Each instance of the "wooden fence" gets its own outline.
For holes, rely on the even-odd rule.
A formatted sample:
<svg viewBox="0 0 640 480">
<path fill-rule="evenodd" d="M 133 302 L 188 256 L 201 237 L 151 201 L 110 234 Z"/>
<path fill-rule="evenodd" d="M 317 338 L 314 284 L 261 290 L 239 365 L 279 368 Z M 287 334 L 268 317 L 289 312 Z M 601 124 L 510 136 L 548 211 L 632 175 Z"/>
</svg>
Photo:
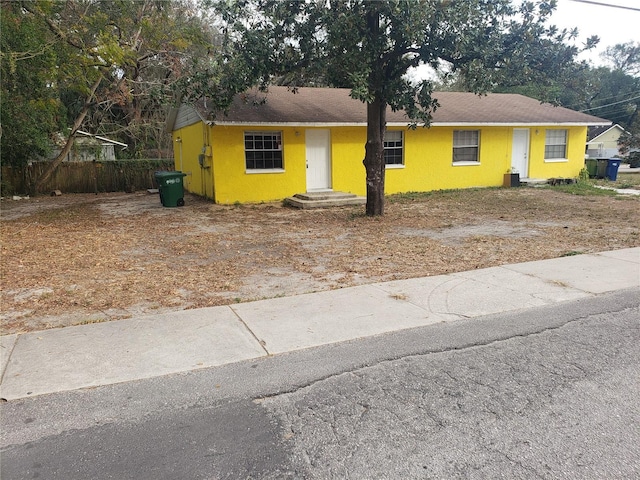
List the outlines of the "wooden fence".
<svg viewBox="0 0 640 480">
<path fill-rule="evenodd" d="M 63 193 L 97 193 L 122 191 L 129 192 L 157 187 L 154 176 L 154 171 L 170 171 L 174 169 L 174 159 L 141 159 L 139 160 L 123 160 L 92 162 L 65 162 L 60 164 L 47 183 L 36 193 L 47 194 L 57 190 Z M 3 165 L 1 170 L 2 176 L 2 195 L 33 193 L 33 183 L 45 169 L 47 164 L 43 162 L 35 162 L 31 165 L 19 168 L 8 165 Z"/>
</svg>

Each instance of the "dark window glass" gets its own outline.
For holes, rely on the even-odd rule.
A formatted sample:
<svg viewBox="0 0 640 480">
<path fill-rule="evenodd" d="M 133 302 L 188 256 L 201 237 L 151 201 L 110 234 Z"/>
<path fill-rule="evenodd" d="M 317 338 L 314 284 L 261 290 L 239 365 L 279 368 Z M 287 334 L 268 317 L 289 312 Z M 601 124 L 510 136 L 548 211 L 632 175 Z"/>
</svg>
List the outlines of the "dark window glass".
<svg viewBox="0 0 640 480">
<path fill-rule="evenodd" d="M 245 132 L 245 157 L 247 170 L 274 169 L 283 169 L 283 158 L 281 136 L 281 132 Z"/>
</svg>

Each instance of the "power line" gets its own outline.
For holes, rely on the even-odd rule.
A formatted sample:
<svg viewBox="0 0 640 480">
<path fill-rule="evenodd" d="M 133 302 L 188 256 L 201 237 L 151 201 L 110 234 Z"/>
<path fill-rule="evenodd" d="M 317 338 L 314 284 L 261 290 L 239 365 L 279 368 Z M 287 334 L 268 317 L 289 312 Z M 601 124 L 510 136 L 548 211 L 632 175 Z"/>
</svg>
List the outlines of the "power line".
<svg viewBox="0 0 640 480">
<path fill-rule="evenodd" d="M 640 8 L 625 6 L 606 3 L 590 0 L 568 0 L 578 3 L 582 3 L 595 5 L 608 7 L 615 8 L 623 9 L 640 12 Z"/>
<path fill-rule="evenodd" d="M 614 95 L 603 97 L 597 96 L 597 95 L 591 98 L 590 101 L 608 101 L 613 99 L 617 99 L 621 96 L 628 95 L 633 95 L 640 94 L 640 90 L 636 91 L 632 91 L 625 93 L 619 93 Z M 567 105 L 562 105 L 563 107 L 573 109 L 575 110 L 585 104 L 585 101 L 579 101 L 581 102 L 574 103 Z M 627 100 L 622 100 L 625 101 Z"/>
<path fill-rule="evenodd" d="M 600 116 L 601 118 L 605 118 L 610 120 L 615 117 L 617 122 L 621 123 L 625 123 L 634 113 L 634 112 L 616 110 L 614 111 L 609 111 L 603 112 L 597 115 L 591 114 L 595 116 Z"/>
<path fill-rule="evenodd" d="M 628 112 L 632 112 L 634 111 L 638 108 L 636 104 L 630 103 L 632 104 L 622 105 L 617 107 L 611 110 L 607 110 L 605 114 L 612 115 L 616 115 L 631 114 Z"/>
<path fill-rule="evenodd" d="M 640 96 L 636 96 L 628 99 L 612 103 L 599 106 L 581 110 L 581 112 L 586 112 L 603 108 L 623 103 L 631 101 L 631 100 L 640 99 Z"/>
<path fill-rule="evenodd" d="M 617 99 L 621 96 L 628 95 L 633 95 L 640 94 L 640 91 L 632 91 L 625 93 L 617 93 L 619 94 L 604 97 L 596 96 L 592 97 L 589 101 L 597 101 L 601 102 L 610 100 Z M 573 109 L 575 110 L 582 107 L 587 101 L 582 101 L 566 105 L 562 105 L 563 107 Z M 623 103 L 629 99 L 625 99 L 619 103 Z"/>
</svg>

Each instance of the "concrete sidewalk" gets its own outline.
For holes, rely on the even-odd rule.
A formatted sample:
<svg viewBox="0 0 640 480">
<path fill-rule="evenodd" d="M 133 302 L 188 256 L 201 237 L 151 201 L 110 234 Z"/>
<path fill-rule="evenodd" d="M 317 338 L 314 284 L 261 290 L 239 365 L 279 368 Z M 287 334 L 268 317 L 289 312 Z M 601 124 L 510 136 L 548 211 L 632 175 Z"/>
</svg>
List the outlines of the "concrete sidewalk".
<svg viewBox="0 0 640 480">
<path fill-rule="evenodd" d="M 210 367 L 437 323 L 532 308 L 589 297 L 622 289 L 635 288 L 640 292 L 640 247 L 596 254 L 587 254 L 451 274 L 360 286 L 303 295 L 93 324 L 0 337 L 2 380 L 0 387 L 0 396 L 7 400 L 147 378 Z"/>
</svg>

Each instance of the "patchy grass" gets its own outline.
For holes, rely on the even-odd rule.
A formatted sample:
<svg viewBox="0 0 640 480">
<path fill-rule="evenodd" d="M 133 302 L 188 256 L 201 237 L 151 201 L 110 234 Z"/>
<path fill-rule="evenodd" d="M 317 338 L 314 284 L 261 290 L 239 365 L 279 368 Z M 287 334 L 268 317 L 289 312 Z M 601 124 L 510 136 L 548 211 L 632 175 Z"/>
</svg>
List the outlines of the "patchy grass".
<svg viewBox="0 0 640 480">
<path fill-rule="evenodd" d="M 433 191 L 429 192 L 412 192 L 400 193 L 387 196 L 387 201 L 390 203 L 408 203 L 418 201 L 422 201 L 434 195 L 439 194 L 446 192 L 441 190 L 436 192 Z"/>
<path fill-rule="evenodd" d="M 420 202 L 435 196 L 440 197 L 457 198 L 463 195 L 465 196 L 470 194 L 475 191 L 482 192 L 492 191 L 500 189 L 502 187 L 483 187 L 481 188 L 457 189 L 448 189 L 423 192 L 408 192 L 389 195 L 386 197 L 388 202 L 392 204 L 395 203 L 403 203 Z"/>
<path fill-rule="evenodd" d="M 614 197 L 620 194 L 612 190 L 608 190 L 595 187 L 591 181 L 585 181 L 566 185 L 545 186 L 544 188 L 552 189 L 569 194 L 581 196 L 609 196 Z"/>
<path fill-rule="evenodd" d="M 564 185 L 549 186 L 546 188 L 551 188 L 571 194 L 581 196 L 620 196 L 617 192 L 608 189 L 640 189 L 640 174 L 630 173 L 622 173 L 617 176 L 616 182 L 605 179 L 587 179 L 581 180 L 574 184 Z M 606 189 L 595 187 L 608 187 Z"/>
<path fill-rule="evenodd" d="M 574 251 L 576 250 L 572 251 L 566 252 L 560 255 L 560 257 L 567 257 L 581 255 L 585 253 L 581 251 Z"/>
<path fill-rule="evenodd" d="M 620 173 L 617 177 L 616 181 L 614 182 L 604 179 L 592 179 L 593 184 L 608 187 L 620 189 L 640 189 L 640 173 Z"/>
</svg>

